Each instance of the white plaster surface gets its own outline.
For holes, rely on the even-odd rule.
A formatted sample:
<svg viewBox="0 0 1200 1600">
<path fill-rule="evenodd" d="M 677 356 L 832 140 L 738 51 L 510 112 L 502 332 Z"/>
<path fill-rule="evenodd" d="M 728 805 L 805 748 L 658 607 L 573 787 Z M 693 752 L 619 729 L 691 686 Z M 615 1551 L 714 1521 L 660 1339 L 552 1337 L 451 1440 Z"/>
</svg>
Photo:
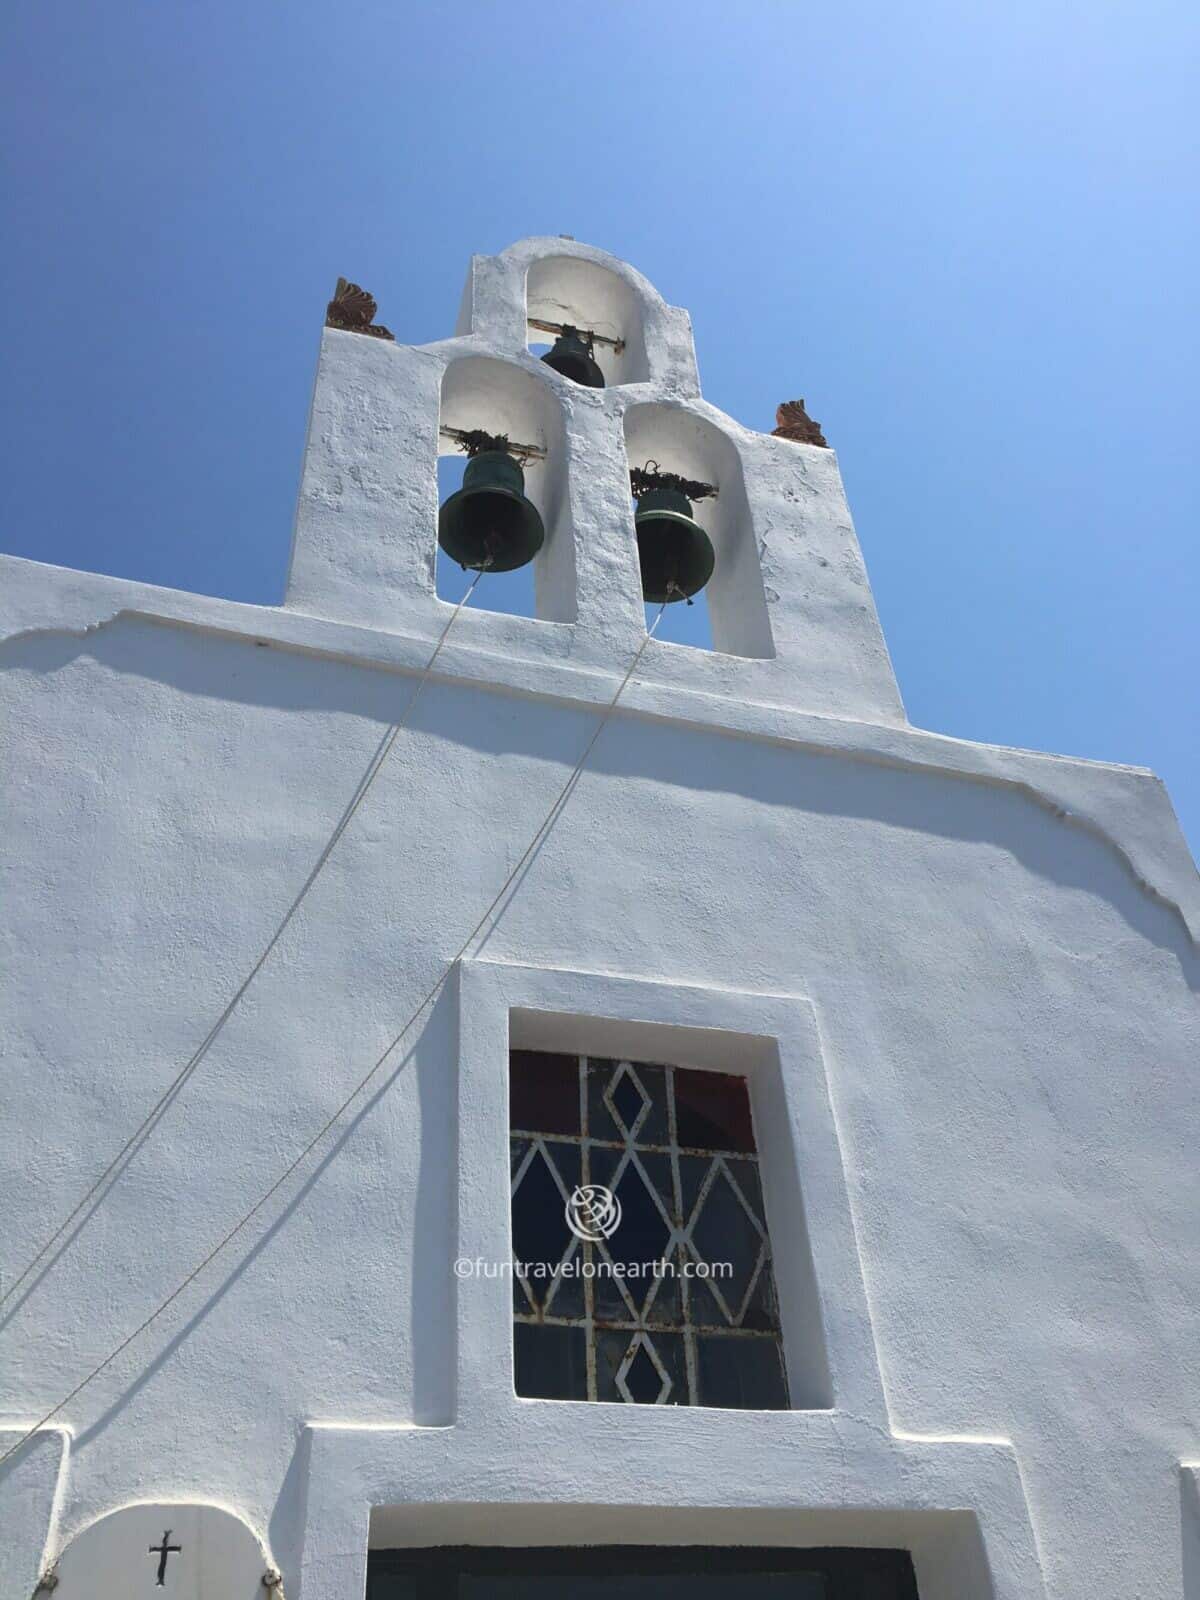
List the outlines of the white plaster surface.
<svg viewBox="0 0 1200 1600">
<path fill-rule="evenodd" d="M 1200 1465 L 1185 1462 L 1180 1465 L 1180 1491 L 1183 1544 L 1183 1600 L 1200 1600 Z"/>
<path fill-rule="evenodd" d="M 665 1537 L 897 1540 L 913 1547 L 924 1597 L 1196 1600 L 1188 1469 L 1200 1453 L 1198 881 L 1161 784 L 1148 772 L 947 740 L 905 724 L 831 454 L 749 433 L 701 400 L 686 321 L 622 263 L 563 240 L 534 240 L 473 267 L 459 336 L 419 351 L 325 333 L 286 605 L 262 609 L 13 560 L 2 562 L 4 1131 L 0 1152 L 0 1292 L 118 1150 L 190 1056 L 278 924 L 414 684 L 448 612 L 432 591 L 438 408 L 446 369 L 465 355 L 509 362 L 559 404 L 567 464 L 555 534 L 574 554 L 574 622 L 464 613 L 376 784 L 266 968 L 160 1118 L 38 1275 L 0 1309 L 0 1418 L 11 1430 L 50 1410 L 159 1302 L 290 1161 L 395 1036 L 512 868 L 558 793 L 642 636 L 622 421 L 632 405 L 682 407 L 718 430 L 739 459 L 773 654 L 739 656 L 652 643 L 564 811 L 458 976 L 323 1145 L 190 1290 L 53 1420 L 72 1431 L 69 1469 L 16 1541 L 22 1571 L 130 1501 L 216 1502 L 237 1511 L 282 1567 L 290 1600 L 352 1596 L 369 1538 L 420 1541 L 425 1526 L 499 1540 L 520 1528 L 623 1541 L 654 1523 Z M 511 1009 L 657 1028 L 665 1047 L 728 1048 L 762 1077 L 778 1181 L 771 1223 L 776 1255 L 794 1252 L 788 1359 L 804 1362 L 806 1283 L 816 1289 L 833 1406 L 770 1416 L 516 1402 L 503 1312 L 454 1286 L 462 1230 L 503 1244 L 502 1023 Z M 576 391 L 527 354 L 522 285 L 529 265 L 554 255 L 615 272 L 639 309 L 646 376 L 617 389 Z M 538 294 L 591 292 L 546 273 Z"/>
</svg>

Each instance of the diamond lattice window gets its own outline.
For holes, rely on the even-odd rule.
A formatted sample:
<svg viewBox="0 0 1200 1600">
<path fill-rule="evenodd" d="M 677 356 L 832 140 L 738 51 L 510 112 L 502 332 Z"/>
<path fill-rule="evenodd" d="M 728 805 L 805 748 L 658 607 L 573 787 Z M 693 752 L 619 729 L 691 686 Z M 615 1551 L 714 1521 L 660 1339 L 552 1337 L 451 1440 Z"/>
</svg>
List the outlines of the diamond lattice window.
<svg viewBox="0 0 1200 1600">
<path fill-rule="evenodd" d="M 746 1079 L 736 1075 L 588 1056 L 513 1050 L 510 1074 L 510 1114 L 516 1389 L 520 1396 L 767 1409 L 787 1408 L 788 1396 L 764 1203 Z"/>
</svg>

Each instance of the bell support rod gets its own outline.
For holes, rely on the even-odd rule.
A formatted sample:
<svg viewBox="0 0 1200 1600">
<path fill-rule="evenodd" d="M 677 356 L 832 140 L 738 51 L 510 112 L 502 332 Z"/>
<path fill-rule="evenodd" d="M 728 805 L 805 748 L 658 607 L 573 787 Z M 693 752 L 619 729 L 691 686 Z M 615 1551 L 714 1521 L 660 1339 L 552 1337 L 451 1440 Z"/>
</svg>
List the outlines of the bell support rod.
<svg viewBox="0 0 1200 1600">
<path fill-rule="evenodd" d="M 544 448 L 512 442 L 505 437 L 502 449 L 518 460 L 545 460 L 548 453 Z M 444 425 L 439 427 L 439 435 L 453 439 L 463 448 L 469 450 L 480 438 L 479 430 L 465 430 Z"/>
<path fill-rule="evenodd" d="M 540 330 L 562 335 L 567 327 L 571 327 L 589 341 L 610 347 L 617 354 L 622 353 L 626 347 L 624 339 L 605 336 L 592 330 L 535 318 L 527 318 L 527 325 Z"/>
</svg>

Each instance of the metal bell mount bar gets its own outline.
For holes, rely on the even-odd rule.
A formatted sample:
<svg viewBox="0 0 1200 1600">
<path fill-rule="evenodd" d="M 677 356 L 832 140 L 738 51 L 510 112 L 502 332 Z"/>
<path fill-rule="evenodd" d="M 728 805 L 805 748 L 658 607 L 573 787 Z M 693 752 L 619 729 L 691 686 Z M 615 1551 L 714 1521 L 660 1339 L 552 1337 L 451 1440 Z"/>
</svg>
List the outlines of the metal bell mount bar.
<svg viewBox="0 0 1200 1600">
<path fill-rule="evenodd" d="M 527 321 L 527 325 L 542 331 L 551 332 L 561 336 L 569 330 L 579 334 L 590 343 L 604 345 L 612 349 L 615 354 L 621 354 L 626 347 L 624 340 L 603 335 L 591 329 L 580 329 L 575 325 L 554 322 L 530 317 Z"/>
<path fill-rule="evenodd" d="M 630 469 L 629 474 L 632 494 L 635 499 L 656 489 L 673 489 L 692 501 L 718 497 L 719 491 L 717 486 L 699 481 L 686 479 L 680 475 L 663 470 L 655 460 L 648 460 L 643 467 Z"/>
<path fill-rule="evenodd" d="M 519 460 L 544 460 L 548 456 L 545 448 L 513 442 L 505 435 L 491 435 L 482 430 L 466 430 L 442 425 L 438 428 L 440 435 L 454 440 L 464 452 L 471 456 L 486 450 L 502 450 Z"/>
</svg>

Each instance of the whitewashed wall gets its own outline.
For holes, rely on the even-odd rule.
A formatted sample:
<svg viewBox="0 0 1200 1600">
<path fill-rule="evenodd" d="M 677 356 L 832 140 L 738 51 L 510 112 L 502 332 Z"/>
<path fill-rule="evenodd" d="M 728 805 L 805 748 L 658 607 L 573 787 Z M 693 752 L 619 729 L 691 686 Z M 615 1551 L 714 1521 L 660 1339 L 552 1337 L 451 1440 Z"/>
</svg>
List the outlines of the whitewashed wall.
<svg viewBox="0 0 1200 1600">
<path fill-rule="evenodd" d="M 544 817 L 642 635 L 624 429 L 693 438 L 723 488 L 719 547 L 739 586 L 713 605 L 736 655 L 651 643 L 570 804 L 482 942 L 336 1133 L 189 1291 L 0 1472 L 0 1594 L 21 1596 L 88 1525 L 131 1502 L 218 1504 L 248 1523 L 291 1600 L 345 1600 L 361 1582 L 366 1544 L 454 1539 L 902 1543 L 915 1550 L 923 1597 L 1200 1598 L 1200 1281 L 1200 1040 L 1196 1004 L 1200 885 L 1161 785 L 1147 772 L 974 745 L 910 729 L 904 720 L 832 453 L 752 434 L 702 401 L 687 322 L 625 264 L 571 241 L 531 240 L 473 265 L 458 336 L 422 350 L 325 332 L 286 605 L 262 609 L 4 559 L 4 1138 L 0 1153 L 0 1290 L 116 1152 L 209 1028 L 302 883 L 449 614 L 433 590 L 438 409 L 445 371 L 465 355 L 504 364 L 490 392 L 559 453 L 539 493 L 555 507 L 534 620 L 466 611 L 389 762 L 292 927 L 230 1022 L 67 1246 L 0 1314 L 0 1451 L 72 1389 L 244 1213 L 378 1056 L 461 943 Z M 804 1214 L 781 1194 L 770 1220 L 777 1254 L 811 1247 L 834 1391 L 831 1410 L 758 1416 L 515 1401 L 503 1307 L 450 1272 L 454 1256 L 505 1244 L 503 1058 L 512 1011 L 524 1038 L 572 1033 L 756 1071 L 777 1171 L 793 1163 Z M 539 306 L 633 318 L 625 386 L 576 390 L 526 353 L 524 280 L 534 265 Z"/>
</svg>

